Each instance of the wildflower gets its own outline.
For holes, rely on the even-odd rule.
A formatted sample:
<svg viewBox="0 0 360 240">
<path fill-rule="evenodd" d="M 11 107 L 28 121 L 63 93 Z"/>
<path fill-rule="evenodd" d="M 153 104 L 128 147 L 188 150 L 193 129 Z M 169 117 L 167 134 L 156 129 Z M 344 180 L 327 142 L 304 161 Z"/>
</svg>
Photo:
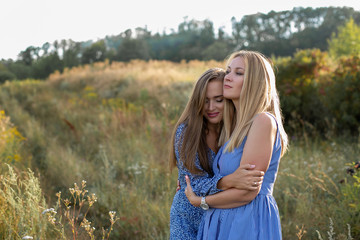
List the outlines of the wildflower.
<svg viewBox="0 0 360 240">
<path fill-rule="evenodd" d="M 56 192 L 56 196 L 59 198 L 61 197 L 61 192 L 60 190 L 57 194 Z"/>
<path fill-rule="evenodd" d="M 87 200 L 88 200 L 90 208 L 97 200 L 97 198 L 95 194 L 93 194 L 95 193 L 91 194 L 91 198 L 90 196 L 87 196 Z"/>
<path fill-rule="evenodd" d="M 148 167 L 147 163 L 144 163 L 142 164 L 137 163 L 133 165 L 128 167 L 128 170 L 133 171 L 134 174 L 137 175 L 141 174 L 143 170 L 145 171 Z"/>
<path fill-rule="evenodd" d="M 117 218 L 116 215 L 116 211 L 111 211 L 109 212 L 111 225 L 112 225 L 121 218 Z"/>
<path fill-rule="evenodd" d="M 111 220 L 113 220 L 116 214 L 116 211 L 110 211 L 109 213 Z"/>
<path fill-rule="evenodd" d="M 93 234 L 95 230 L 95 228 L 93 227 L 91 227 L 91 222 L 89 221 L 85 218 L 84 219 L 81 223 L 80 226 L 84 228 L 91 238 L 92 236 L 93 238 Z"/>
<path fill-rule="evenodd" d="M 56 223 L 56 218 L 50 215 L 48 216 L 48 220 L 51 224 L 55 225 Z"/>
<path fill-rule="evenodd" d="M 54 208 L 48 208 L 50 209 L 45 209 L 42 213 L 43 215 L 49 212 L 55 213 L 56 215 L 56 210 L 55 212 Z"/>
<path fill-rule="evenodd" d="M 82 197 L 84 197 L 87 192 L 88 194 L 88 190 L 84 189 L 83 188 L 81 195 L 82 193 Z"/>
<path fill-rule="evenodd" d="M 91 222 L 86 219 L 85 217 L 84 219 L 81 223 L 80 226 L 86 229 L 90 229 L 91 227 Z"/>
</svg>

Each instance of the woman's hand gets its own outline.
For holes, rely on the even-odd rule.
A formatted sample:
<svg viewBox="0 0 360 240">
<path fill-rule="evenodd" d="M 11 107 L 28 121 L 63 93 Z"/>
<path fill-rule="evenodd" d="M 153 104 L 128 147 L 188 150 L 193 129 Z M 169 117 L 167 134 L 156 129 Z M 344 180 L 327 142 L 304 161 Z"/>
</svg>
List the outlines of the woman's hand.
<svg viewBox="0 0 360 240">
<path fill-rule="evenodd" d="M 256 190 L 260 188 L 262 184 L 264 173 L 263 171 L 255 170 L 254 169 L 255 165 L 245 164 L 239 167 L 236 171 L 231 174 L 232 181 L 233 183 L 233 187 L 237 188 L 238 189 L 249 190 L 251 191 Z"/>
<path fill-rule="evenodd" d="M 185 193 L 189 201 L 193 206 L 198 207 L 200 206 L 201 201 L 201 197 L 198 197 L 193 191 L 191 186 L 189 177 L 186 174 L 185 178 L 187 185 L 187 187 L 185 189 Z"/>
<path fill-rule="evenodd" d="M 218 189 L 225 190 L 232 188 L 235 188 L 241 190 L 245 190 L 252 191 L 257 190 L 261 187 L 263 179 L 264 173 L 264 172 L 259 170 L 255 170 L 255 165 L 248 164 L 244 164 L 239 167 L 236 171 L 220 179 L 217 185 Z"/>
</svg>

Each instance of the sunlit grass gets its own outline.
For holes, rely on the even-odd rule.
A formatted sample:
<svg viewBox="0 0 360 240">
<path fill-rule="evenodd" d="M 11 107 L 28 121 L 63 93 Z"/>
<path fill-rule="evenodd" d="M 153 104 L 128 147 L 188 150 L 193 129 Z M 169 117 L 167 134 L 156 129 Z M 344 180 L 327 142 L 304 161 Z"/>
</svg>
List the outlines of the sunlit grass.
<svg viewBox="0 0 360 240">
<path fill-rule="evenodd" d="M 116 216 L 120 218 L 114 223 L 110 238 L 117 239 L 168 239 L 170 206 L 175 192 L 177 172 L 170 173 L 168 167 L 168 145 L 172 129 L 187 101 L 194 81 L 206 68 L 216 66 L 222 67 L 223 63 L 194 61 L 190 62 L 172 63 L 164 61 L 153 61 L 147 62 L 133 61 L 129 63 L 98 63 L 66 70 L 63 74 L 55 73 L 46 82 L 32 81 L 6 83 L 0 89 L 0 104 L 4 111 L 4 116 L 10 116 L 13 126 L 23 138 L 11 154 L 17 153 L 24 164 L 16 165 L 17 171 L 26 171 L 29 166 L 38 178 L 47 206 L 54 206 L 57 201 L 56 194 L 68 192 L 68 187 L 85 179 L 89 192 L 97 194 L 97 202 L 88 213 L 88 221 L 96 224 L 97 229 L 110 229 L 109 211 L 116 211 Z M 348 223 L 353 234 L 359 234 L 356 225 L 354 210 L 348 204 L 359 204 L 344 196 L 344 187 L 353 184 L 354 178 L 346 173 L 347 163 L 359 161 L 359 139 L 348 139 L 329 137 L 311 137 L 299 132 L 291 142 L 290 150 L 281 161 L 278 178 L 275 187 L 274 195 L 279 207 L 284 239 L 318 239 L 318 232 L 326 240 L 325 234 L 329 229 L 329 218 L 333 221 L 334 232 L 348 236 Z M 346 191 L 354 192 L 353 187 Z"/>
</svg>

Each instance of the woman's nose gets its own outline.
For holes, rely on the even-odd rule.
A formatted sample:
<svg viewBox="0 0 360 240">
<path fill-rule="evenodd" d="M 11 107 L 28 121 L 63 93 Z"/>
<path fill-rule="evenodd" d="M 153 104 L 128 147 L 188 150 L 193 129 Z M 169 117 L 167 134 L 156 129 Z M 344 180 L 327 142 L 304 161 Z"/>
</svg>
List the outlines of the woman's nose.
<svg viewBox="0 0 360 240">
<path fill-rule="evenodd" d="M 215 109 L 215 106 L 212 100 L 211 102 L 210 100 L 209 105 L 209 109 L 210 111 Z"/>
<path fill-rule="evenodd" d="M 232 81 L 232 78 L 231 73 L 229 73 L 225 75 L 224 80 L 227 81 Z"/>
</svg>

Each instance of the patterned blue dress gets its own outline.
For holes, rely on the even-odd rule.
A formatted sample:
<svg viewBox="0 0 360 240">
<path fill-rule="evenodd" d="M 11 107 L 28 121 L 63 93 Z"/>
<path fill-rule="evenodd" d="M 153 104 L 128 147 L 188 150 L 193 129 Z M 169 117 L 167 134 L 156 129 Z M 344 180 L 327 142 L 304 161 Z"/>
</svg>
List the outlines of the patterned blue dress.
<svg viewBox="0 0 360 240">
<path fill-rule="evenodd" d="M 178 179 L 180 182 L 180 190 L 176 192 L 173 201 L 170 212 L 170 240 L 189 240 L 196 239 L 200 222 L 205 211 L 199 207 L 195 207 L 191 205 L 184 192 L 186 187 L 185 175 L 189 176 L 193 190 L 198 196 L 205 196 L 220 191 L 216 188 L 218 180 L 223 177 L 219 175 L 210 175 L 204 171 L 204 175 L 193 175 L 185 168 L 180 160 L 180 149 L 179 147 L 182 143 L 182 134 L 186 129 L 185 124 L 180 124 L 176 132 L 175 141 L 175 151 L 178 167 Z M 211 166 L 216 154 L 210 149 L 209 150 L 211 154 L 210 164 Z M 198 156 L 196 156 L 195 163 L 198 168 L 201 169 Z"/>
<path fill-rule="evenodd" d="M 210 208 L 205 214 L 199 228 L 198 239 L 215 240 L 215 239 L 224 240 L 280 240 L 282 239 L 279 213 L 277 205 L 273 196 L 273 187 L 276 179 L 281 153 L 281 141 L 278 129 L 277 134 L 269 167 L 265 174 L 260 192 L 249 204 L 237 208 L 223 209 Z M 220 149 L 214 161 L 213 168 L 214 174 L 220 174 L 224 176 L 232 173 L 239 167 L 246 139 L 246 137 L 240 146 L 232 152 L 227 152 L 223 153 L 223 149 L 227 143 Z"/>
</svg>

